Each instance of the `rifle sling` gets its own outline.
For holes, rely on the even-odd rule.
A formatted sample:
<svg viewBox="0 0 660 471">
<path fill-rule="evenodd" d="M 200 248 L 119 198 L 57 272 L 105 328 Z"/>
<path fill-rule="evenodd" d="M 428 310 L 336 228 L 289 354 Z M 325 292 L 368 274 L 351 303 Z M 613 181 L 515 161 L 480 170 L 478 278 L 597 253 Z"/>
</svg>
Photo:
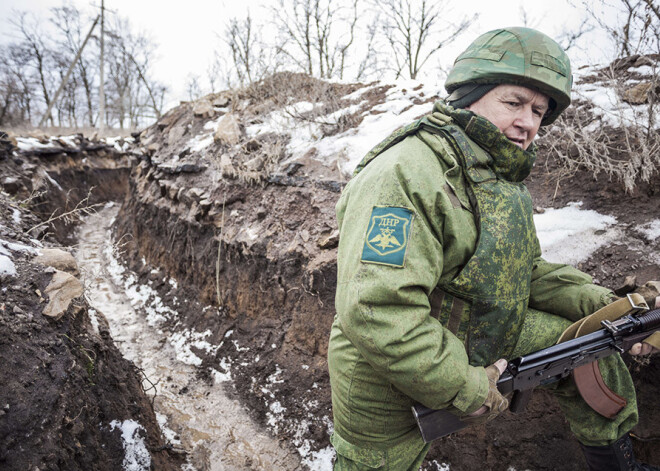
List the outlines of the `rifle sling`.
<svg viewBox="0 0 660 471">
<path fill-rule="evenodd" d="M 597 361 L 577 368 L 571 374 L 582 397 L 591 408 L 601 415 L 610 419 L 615 417 L 625 406 L 627 401 L 613 391 L 605 384 Z M 559 339 L 558 343 L 592 333 L 601 327 L 601 321 L 606 320 L 613 321 L 634 311 L 634 305 L 645 304 L 642 296 L 632 293 L 629 297 L 620 299 L 604 307 L 568 327 Z"/>
<path fill-rule="evenodd" d="M 595 411 L 599 414 L 607 418 L 612 419 L 626 406 L 627 400 L 614 392 L 605 384 L 597 361 L 578 367 L 572 372 L 575 383 L 579 392 L 586 403 Z"/>
</svg>

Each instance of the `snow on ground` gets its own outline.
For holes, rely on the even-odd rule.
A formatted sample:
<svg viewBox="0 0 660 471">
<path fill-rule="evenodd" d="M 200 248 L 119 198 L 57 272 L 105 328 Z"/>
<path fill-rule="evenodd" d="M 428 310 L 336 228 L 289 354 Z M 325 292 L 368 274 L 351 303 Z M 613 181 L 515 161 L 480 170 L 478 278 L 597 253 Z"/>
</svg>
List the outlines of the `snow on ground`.
<svg viewBox="0 0 660 471">
<path fill-rule="evenodd" d="M 580 98 L 594 104 L 593 113 L 600 118 L 601 124 L 606 124 L 614 127 L 624 125 L 640 125 L 645 126 L 648 122 L 649 104 L 635 105 L 624 102 L 617 90 L 623 89 L 629 89 L 638 84 L 640 80 L 632 80 L 625 83 L 620 83 L 620 78 L 615 76 L 611 78 L 603 78 L 598 81 L 590 83 L 582 82 L 580 78 L 594 75 L 599 66 L 575 72 L 575 81 L 572 92 L 573 99 Z M 631 71 L 635 71 L 647 76 L 655 75 L 652 68 L 647 66 L 628 69 Z M 596 126 L 596 122 L 591 125 Z M 656 119 L 656 123 L 660 122 Z"/>
<path fill-rule="evenodd" d="M 152 281 L 147 284 L 139 283 L 137 276 L 121 265 L 117 258 L 117 247 L 108 243 L 104 248 L 104 255 L 109 262 L 106 268 L 114 281 L 118 286 L 122 286 L 133 308 L 143 310 L 147 315 L 146 320 L 150 326 L 155 327 L 168 320 L 176 320 L 179 316 L 178 312 L 165 304 L 156 290 L 151 287 Z M 192 347 L 213 354 L 219 347 L 211 344 L 204 339 L 211 335 L 211 331 L 199 332 L 192 330 L 183 330 L 171 334 L 167 339 L 175 349 L 177 359 L 186 364 L 200 366 L 203 360 L 193 353 Z M 170 286 L 177 287 L 177 282 L 173 279 L 168 279 Z"/>
<path fill-rule="evenodd" d="M 638 232 L 642 233 L 648 240 L 652 242 L 660 238 L 660 219 L 656 219 L 649 222 L 637 228 Z"/>
<path fill-rule="evenodd" d="M 46 143 L 41 143 L 37 138 L 29 137 L 16 137 L 17 144 L 17 148 L 22 151 L 26 151 L 36 149 L 43 149 L 52 148 L 53 144 L 49 141 Z"/>
<path fill-rule="evenodd" d="M 621 230 L 615 226 L 616 221 L 614 217 L 600 214 L 595 211 L 580 209 L 582 202 L 574 202 L 563 208 L 557 209 L 547 209 L 542 213 L 534 216 L 535 223 L 544 258 L 550 262 L 574 265 L 589 258 L 590 255 L 601 247 L 610 243 L 621 236 Z"/>
<path fill-rule="evenodd" d="M 156 412 L 155 414 L 160 428 L 166 440 L 170 443 L 174 445 L 180 445 L 181 442 L 176 433 L 176 432 L 168 427 L 168 419 L 166 415 Z"/>
<path fill-rule="evenodd" d="M 80 145 L 79 143 L 80 135 L 68 135 L 66 136 L 52 136 L 42 139 L 31 137 L 16 137 L 17 145 L 18 150 L 23 152 L 48 149 L 49 150 L 60 150 L 63 148 L 77 149 Z M 135 140 L 133 137 L 125 137 L 118 136 L 112 137 L 100 138 L 98 141 L 114 148 L 116 151 L 125 153 L 129 151 L 130 147 L 134 144 Z"/>
<path fill-rule="evenodd" d="M 629 125 L 633 125 L 637 123 L 643 123 L 648 114 L 644 114 L 648 107 L 643 105 L 630 105 L 622 101 L 614 88 L 596 83 L 585 85 L 579 85 L 575 87 L 574 93 L 575 97 L 581 98 L 590 101 L 594 106 L 593 112 L 601 118 L 602 123 L 612 126 Z"/>
<path fill-rule="evenodd" d="M 101 142 L 105 142 L 106 144 L 111 146 L 119 152 L 127 152 L 135 141 L 135 139 L 131 137 L 122 137 L 116 136 L 118 137 L 110 137 L 101 139 Z"/>
<path fill-rule="evenodd" d="M 17 275 L 16 267 L 12 259 L 12 252 L 17 252 L 28 253 L 34 255 L 38 253 L 36 249 L 32 247 L 23 244 L 11 242 L 0 239 L 0 275 L 12 276 L 12 277 Z"/>
<path fill-rule="evenodd" d="M 362 95 L 372 89 L 385 86 L 393 86 L 386 93 L 386 101 L 364 112 L 363 119 L 359 126 L 329 137 L 322 138 L 322 123 L 336 123 L 342 115 L 348 115 L 357 111 L 360 106 L 359 102 L 327 115 L 316 118 L 314 122 L 304 122 L 298 117 L 303 113 L 312 111 L 315 105 L 308 102 L 299 102 L 272 112 L 265 118 L 263 123 L 246 127 L 246 134 L 250 137 L 268 133 L 288 134 L 290 139 L 286 149 L 291 156 L 280 164 L 284 166 L 301 158 L 314 146 L 317 151 L 315 159 L 331 165 L 336 161 L 344 174 L 348 177 L 365 154 L 394 130 L 432 111 L 432 103 L 414 104 L 415 101 L 423 100 L 429 96 L 434 96 L 438 91 L 438 87 L 426 85 L 416 81 L 403 80 L 390 83 L 378 82 L 347 95 L 343 99 L 352 100 L 359 100 Z"/>
<path fill-rule="evenodd" d="M 4 254 L 0 252 L 0 271 L 0 275 L 16 276 L 17 272 L 15 266 L 13 262 L 9 256 Z M 0 246 L 0 251 L 3 249 Z"/>
<path fill-rule="evenodd" d="M 122 433 L 121 437 L 123 446 L 125 453 L 122 467 L 124 471 L 147 471 L 151 469 L 151 461 L 150 454 L 146 446 L 144 438 L 140 434 L 140 432 L 144 433 L 144 429 L 140 424 L 133 420 L 128 420 L 121 422 L 114 420 L 109 424 L 111 430 L 120 429 Z"/>
<path fill-rule="evenodd" d="M 283 430 L 287 430 L 293 433 L 292 443 L 302 458 L 301 462 L 313 471 L 331 471 L 335 452 L 331 446 L 317 451 L 312 450 L 313 443 L 307 437 L 310 425 L 318 421 L 318 416 L 314 413 L 319 403 L 314 400 L 300 402 L 300 408 L 307 412 L 307 417 L 300 420 L 296 423 L 290 423 L 283 414 L 286 410 L 278 400 L 271 386 L 284 382 L 280 377 L 282 370 L 276 364 L 276 370 L 268 377 L 265 385 L 258 386 L 253 377 L 252 390 L 259 388 L 262 394 L 262 399 L 269 410 L 266 414 L 268 424 L 272 432 L 276 434 Z M 333 433 L 333 425 L 331 420 L 327 415 L 320 418 L 329 436 Z M 311 389 L 319 388 L 316 382 Z"/>
</svg>

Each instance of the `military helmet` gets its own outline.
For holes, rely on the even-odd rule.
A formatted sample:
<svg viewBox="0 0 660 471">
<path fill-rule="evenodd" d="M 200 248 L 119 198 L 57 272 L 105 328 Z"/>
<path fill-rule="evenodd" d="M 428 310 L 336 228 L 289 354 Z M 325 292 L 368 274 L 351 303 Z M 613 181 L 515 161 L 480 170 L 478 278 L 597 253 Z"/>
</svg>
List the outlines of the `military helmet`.
<svg viewBox="0 0 660 471">
<path fill-rule="evenodd" d="M 511 27 L 490 31 L 480 36 L 462 53 L 457 57 L 445 83 L 446 91 L 450 93 L 465 84 L 509 84 L 525 86 L 539 90 L 550 98 L 554 106 L 543 119 L 541 125 L 549 125 L 569 106 L 571 99 L 572 76 L 569 58 L 564 51 L 554 40 L 542 33 L 533 29 L 521 27 Z"/>
</svg>

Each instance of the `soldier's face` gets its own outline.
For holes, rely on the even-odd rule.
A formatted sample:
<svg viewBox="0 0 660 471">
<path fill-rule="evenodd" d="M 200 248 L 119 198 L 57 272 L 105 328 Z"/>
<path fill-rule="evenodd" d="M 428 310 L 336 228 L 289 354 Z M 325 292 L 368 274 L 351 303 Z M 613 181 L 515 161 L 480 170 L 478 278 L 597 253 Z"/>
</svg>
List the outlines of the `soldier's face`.
<svg viewBox="0 0 660 471">
<path fill-rule="evenodd" d="M 477 101 L 466 108 L 489 120 L 503 132 L 507 138 L 520 147 L 525 150 L 529 147 L 537 133 L 543 118 L 549 107 L 549 98 L 541 93 L 522 86 L 504 84 L 497 86 Z"/>
</svg>

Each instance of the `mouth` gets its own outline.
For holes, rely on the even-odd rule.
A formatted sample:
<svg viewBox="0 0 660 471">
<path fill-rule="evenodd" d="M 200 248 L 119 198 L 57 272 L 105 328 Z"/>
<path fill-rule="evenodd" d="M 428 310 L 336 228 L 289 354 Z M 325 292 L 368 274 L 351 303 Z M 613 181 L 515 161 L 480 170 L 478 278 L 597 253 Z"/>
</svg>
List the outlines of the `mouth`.
<svg viewBox="0 0 660 471">
<path fill-rule="evenodd" d="M 508 139 L 512 142 L 519 147 L 524 150 L 525 140 L 526 139 L 520 138 L 516 138 L 507 136 Z"/>
</svg>

